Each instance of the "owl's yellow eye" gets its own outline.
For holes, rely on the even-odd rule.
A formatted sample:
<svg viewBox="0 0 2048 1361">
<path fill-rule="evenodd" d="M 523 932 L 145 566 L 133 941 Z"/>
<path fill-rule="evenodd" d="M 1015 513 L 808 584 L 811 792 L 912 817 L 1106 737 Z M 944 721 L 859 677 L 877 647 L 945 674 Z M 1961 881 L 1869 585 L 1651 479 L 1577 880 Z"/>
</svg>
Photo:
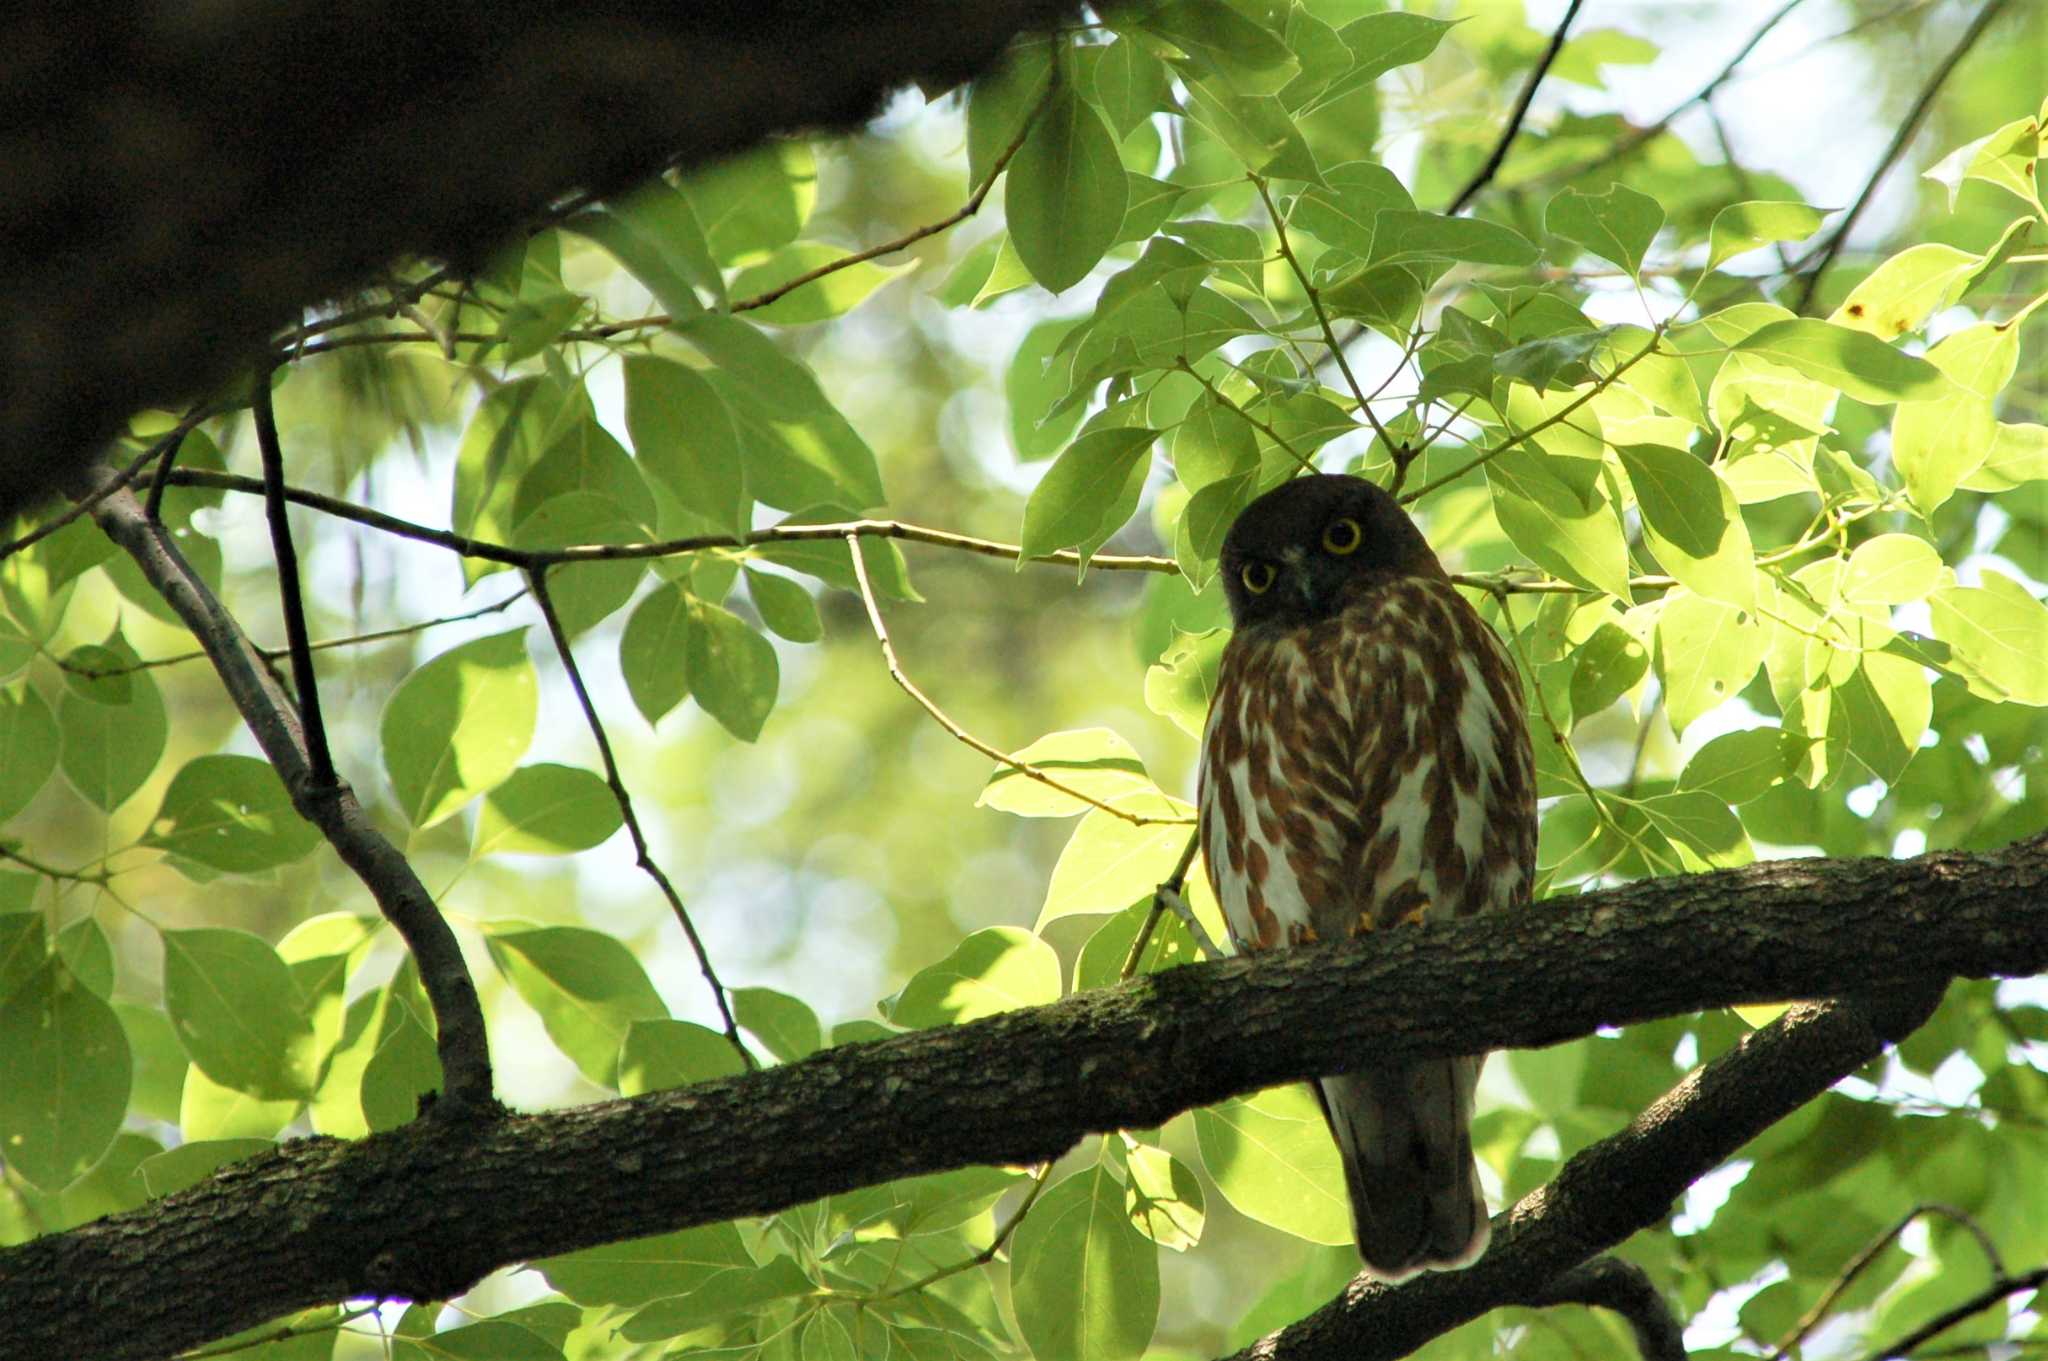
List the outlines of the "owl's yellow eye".
<svg viewBox="0 0 2048 1361">
<path fill-rule="evenodd" d="M 1271 587 L 1276 577 L 1276 570 L 1270 563 L 1260 562 L 1249 562 L 1241 569 L 1240 577 L 1247 590 L 1253 594 L 1262 594 Z"/>
<path fill-rule="evenodd" d="M 1325 550 L 1334 555 L 1347 555 L 1355 551 L 1362 543 L 1362 528 L 1356 520 L 1346 517 L 1333 522 L 1325 528 L 1321 541 Z"/>
</svg>

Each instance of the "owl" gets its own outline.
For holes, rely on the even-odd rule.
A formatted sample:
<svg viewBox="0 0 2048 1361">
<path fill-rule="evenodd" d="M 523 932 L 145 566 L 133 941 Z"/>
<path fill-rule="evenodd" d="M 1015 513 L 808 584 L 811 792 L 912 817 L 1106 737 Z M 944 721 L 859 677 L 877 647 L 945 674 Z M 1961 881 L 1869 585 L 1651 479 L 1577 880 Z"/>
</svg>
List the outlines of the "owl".
<svg viewBox="0 0 2048 1361">
<path fill-rule="evenodd" d="M 1198 798 L 1203 861 L 1239 952 L 1295 946 L 1522 905 L 1532 888 L 1537 830 L 1533 765 L 1520 681 L 1503 644 L 1456 589 L 1414 523 L 1385 491 L 1359 477 L 1313 474 L 1289 482 L 1252 501 L 1227 532 L 1219 562 L 1235 630 L 1224 652 L 1203 739 Z M 1484 1057 L 1376 1063 L 1369 1050 L 1315 1085 L 1344 1167 L 1358 1249 L 1369 1273 L 1386 1281 L 1468 1265 L 1486 1249 L 1490 1226 L 1469 1139 L 1473 1093 Z"/>
</svg>

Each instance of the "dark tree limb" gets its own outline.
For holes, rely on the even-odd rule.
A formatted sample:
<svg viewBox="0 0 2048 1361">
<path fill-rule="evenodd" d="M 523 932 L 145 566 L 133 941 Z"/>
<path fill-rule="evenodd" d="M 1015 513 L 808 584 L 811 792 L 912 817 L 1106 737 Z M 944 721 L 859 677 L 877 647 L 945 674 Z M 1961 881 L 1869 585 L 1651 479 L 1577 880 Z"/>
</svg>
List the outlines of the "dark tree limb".
<svg viewBox="0 0 2048 1361">
<path fill-rule="evenodd" d="M 1684 1331 L 1669 1303 L 1656 1289 L 1646 1273 L 1636 1265 L 1614 1256 L 1596 1257 L 1558 1275 L 1517 1303 L 1537 1308 L 1576 1304 L 1607 1309 L 1621 1315 L 1631 1326 L 1642 1361 L 1685 1361 Z"/>
<path fill-rule="evenodd" d="M 584 199 L 623 189 L 662 168 L 741 149 L 776 131 L 859 125 L 892 89 L 915 79 L 942 88 L 974 75 L 1022 28 L 1052 25 L 1076 7 L 1065 0 L 894 0 L 847 6 L 788 0 L 731 5 L 516 0 L 279 0 L 275 3 L 95 6 L 88 22 L 64 7 L 22 6 L 0 20 L 0 310 L 0 518 L 39 498 L 143 406 L 182 402 L 225 379 L 303 309 L 359 287 L 408 254 L 476 266 L 511 232 L 572 194 Z"/>
<path fill-rule="evenodd" d="M 330 774 L 324 784 L 315 779 L 299 710 L 274 678 L 262 655 L 183 557 L 163 522 L 150 518 L 133 491 L 123 485 L 106 494 L 116 475 L 102 468 L 89 495 L 100 497 L 92 512 L 101 529 L 131 557 L 205 650 L 232 701 L 281 779 L 299 814 L 320 829 L 345 864 L 359 877 L 413 954 L 435 1015 L 444 1085 L 437 1109 L 447 1116 L 483 1115 L 495 1109 L 488 1041 L 479 1000 L 454 934 L 404 855 L 375 828 L 351 789 Z M 301 690 L 310 689 L 310 671 L 300 677 Z"/>
<path fill-rule="evenodd" d="M 1892 1015 L 1844 1003 L 1800 1007 L 1691 1079 L 1503 1218 L 1493 1255 L 1470 1272 L 1412 1282 L 1392 1297 L 1416 1301 L 1469 1279 L 1500 1290 L 1485 1309 L 1548 1282 L 1655 1217 L 1694 1175 L 1877 1051 L 1948 976 L 2026 976 L 2048 967 L 2048 835 L 1992 854 L 1939 853 L 1912 860 L 1796 860 L 1624 886 L 1516 913 L 1384 933 L 1360 941 L 1191 966 L 974 1023 L 826 1050 L 800 1063 L 627 1100 L 491 1121 L 423 1121 L 357 1142 L 297 1140 L 148 1206 L 0 1252 L 0 1357 L 150 1358 L 319 1303 L 366 1297 L 448 1298 L 498 1267 L 604 1242 L 783 1209 L 831 1193 L 976 1163 L 1043 1163 L 1088 1133 L 1155 1126 L 1196 1105 L 1336 1069 L 1364 1047 L 1395 1060 L 1548 1045 L 1614 1026 L 1721 1005 L 1851 993 L 1901 998 Z M 1521 1260 L 1512 1292 L 1486 1265 Z"/>
</svg>

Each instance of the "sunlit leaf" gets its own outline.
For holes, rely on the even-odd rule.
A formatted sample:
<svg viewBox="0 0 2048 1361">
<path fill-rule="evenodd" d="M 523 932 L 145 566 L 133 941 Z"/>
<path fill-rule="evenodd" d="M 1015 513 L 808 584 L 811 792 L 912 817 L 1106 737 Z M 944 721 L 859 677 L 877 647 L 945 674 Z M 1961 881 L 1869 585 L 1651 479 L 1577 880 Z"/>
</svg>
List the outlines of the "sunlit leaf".
<svg viewBox="0 0 2048 1361">
<path fill-rule="evenodd" d="M 1248 1217 L 1314 1243 L 1347 1244 L 1353 1242 L 1353 1226 L 1339 1156 L 1315 1097 L 1305 1085 L 1272 1088 L 1249 1099 L 1235 1099 L 1195 1111 L 1194 1120 L 1204 1168 L 1228 1202 Z"/>
<path fill-rule="evenodd" d="M 1552 198 L 1545 211 L 1545 229 L 1616 265 L 1632 276 L 1639 276 L 1644 257 L 1666 217 L 1656 200 L 1618 183 L 1597 195 L 1569 187 Z"/>
<path fill-rule="evenodd" d="M 1108 811 L 1093 810 L 1076 825 L 1053 870 L 1035 929 L 1067 915 L 1116 912 L 1141 897 L 1148 897 L 1170 875 L 1193 828 L 1180 823 L 1135 824 Z M 1193 808 L 1176 800 L 1169 804 L 1170 811 L 1191 819 Z"/>
<path fill-rule="evenodd" d="M 1811 318 L 1795 318 L 1766 324 L 1737 343 L 1736 349 L 1785 366 L 1867 403 L 1880 404 L 1933 399 L 1944 395 L 1949 385 L 1939 370 L 1927 361 L 1901 352 L 1863 332 Z"/>
<path fill-rule="evenodd" d="M 1710 249 L 1706 268 L 1713 270 L 1729 260 L 1765 244 L 1802 240 L 1818 230 L 1826 216 L 1824 212 L 1801 202 L 1752 200 L 1732 204 L 1716 213 L 1709 230 Z"/>
<path fill-rule="evenodd" d="M 196 1065 L 215 1083 L 266 1100 L 303 1098 L 312 1091 L 314 1039 L 310 1024 L 301 1010 L 301 996 L 282 958 L 262 939 L 244 931 L 216 928 L 163 931 L 165 1006 L 180 1041 Z"/>
<path fill-rule="evenodd" d="M 514 922 L 490 922 L 484 936 L 493 962 L 523 998 L 539 1014 L 550 1038 L 592 1082 L 616 1087 L 618 1057 L 632 1023 L 665 1017 L 666 1009 L 638 961 L 622 942 L 604 933 L 576 927 L 543 927 Z"/>
<path fill-rule="evenodd" d="M 551 763 L 540 763 L 519 768 L 486 795 L 478 817 L 473 854 L 478 857 L 495 853 L 566 854 L 593 848 L 608 839 L 621 825 L 622 819 L 616 797 L 601 778 L 587 769 Z"/>
<path fill-rule="evenodd" d="M 995 766 L 975 804 L 1027 817 L 1069 816 L 1087 811 L 1090 805 L 1075 794 L 1139 812 L 1170 806 L 1167 798 L 1159 792 L 1134 748 L 1117 733 L 1105 727 L 1050 733 L 1012 755 L 1016 761 L 1038 771 L 1061 787 L 1054 787 L 1009 765 Z"/>
<path fill-rule="evenodd" d="M 1645 535 L 1658 561 L 1685 585 L 1706 598 L 1746 608 L 1755 605 L 1754 554 L 1745 522 L 1731 490 L 1717 477 L 1713 468 L 1690 453 L 1661 446 L 1625 444 L 1615 446 L 1636 496 Z"/>
<path fill-rule="evenodd" d="M 1121 1361 L 1141 1355 L 1153 1336 L 1159 1306 L 1158 1257 L 1155 1247 L 1135 1230 L 1125 1209 L 1123 1189 L 1102 1163 L 1053 1184 L 1012 1236 L 1011 1290 L 1021 1334 L 1039 1361 Z"/>
<path fill-rule="evenodd" d="M 536 681 L 521 628 L 477 639 L 451 648 L 417 669 L 400 684 L 386 707 L 380 728 L 385 765 L 406 816 L 419 828 L 431 827 L 510 774 L 531 742 L 537 715 Z"/>
<path fill-rule="evenodd" d="M 116 1013 L 56 959 L 49 959 L 15 985 L 0 1003 L 0 1053 L 7 1055 L 7 1080 L 0 1083 L 0 1141 L 9 1169 L 43 1191 L 59 1192 L 97 1163 L 119 1131 L 130 1093 L 131 1065 L 128 1044 Z"/>
<path fill-rule="evenodd" d="M 250 874 L 285 864 L 306 855 L 322 839 L 319 830 L 299 816 L 274 768 L 266 761 L 240 755 L 218 754 L 195 757 L 174 775 L 143 843 L 223 872 Z"/>
<path fill-rule="evenodd" d="M 1037 281 L 1051 292 L 1060 293 L 1085 277 L 1116 238 L 1128 198 L 1125 174 L 1114 139 L 1093 107 L 1062 86 L 1033 125 L 1025 143 L 1009 165 L 1007 215 L 1011 241 Z"/>
<path fill-rule="evenodd" d="M 1056 953 L 1032 933 L 1015 927 L 991 927 L 969 934 L 945 959 L 918 972 L 883 1009 L 887 1019 L 896 1025 L 915 1028 L 957 1024 L 1006 1011 L 1056 1001 L 1061 994 L 1061 969 Z"/>
</svg>

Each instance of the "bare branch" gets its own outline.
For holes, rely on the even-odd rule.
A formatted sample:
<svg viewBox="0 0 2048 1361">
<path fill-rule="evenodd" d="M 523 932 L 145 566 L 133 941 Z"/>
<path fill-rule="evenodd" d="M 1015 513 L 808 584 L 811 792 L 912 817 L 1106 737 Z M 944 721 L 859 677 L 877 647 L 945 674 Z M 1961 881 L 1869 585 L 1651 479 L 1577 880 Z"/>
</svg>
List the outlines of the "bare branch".
<svg viewBox="0 0 2048 1361">
<path fill-rule="evenodd" d="M 1490 155 L 1471 179 L 1445 208 L 1446 215 L 1455 216 L 1464 211 L 1499 171 L 1525 119 L 1537 90 L 1564 44 L 1569 29 L 1581 8 L 1582 0 L 1570 0 L 1543 53 L 1529 74 Z"/>
<path fill-rule="evenodd" d="M 116 475 L 100 470 L 93 514 L 103 530 L 130 555 L 207 652 L 229 695 L 290 794 L 296 811 L 321 830 L 340 857 L 369 889 L 380 910 L 412 950 L 437 1021 L 437 1042 L 445 1087 L 434 1111 L 460 1117 L 494 1109 L 488 1040 L 477 995 L 455 937 L 432 898 L 403 855 L 376 829 L 346 783 L 315 784 L 298 713 L 243 630 L 184 559 L 163 523 L 151 520 L 131 490 L 124 486 L 108 490 Z"/>
<path fill-rule="evenodd" d="M 1191 818 L 1139 814 L 1097 798 L 1058 781 L 1031 763 L 1021 761 L 974 736 L 944 711 L 909 678 L 897 655 L 869 580 L 857 534 L 849 531 L 844 537 L 863 604 L 890 678 L 951 736 L 983 756 L 1061 794 L 1134 825 L 1187 825 Z"/>
<path fill-rule="evenodd" d="M 1977 1295 L 1955 1306 L 1899 1340 L 1872 1353 L 1870 1361 L 1896 1361 L 1910 1356 L 1915 1349 L 1945 1331 L 1988 1309 L 2014 1294 L 2048 1285 L 2048 1267 L 2041 1267 L 2017 1277 L 2001 1277 Z"/>
<path fill-rule="evenodd" d="M 1914 1207 L 1852 1258 L 1830 1286 L 1807 1312 L 1774 1347 L 1770 1361 L 1784 1361 L 1831 1311 L 1844 1292 L 1913 1223 L 1924 1215 L 1939 1215 L 1957 1223 L 1974 1236 L 1997 1278 L 2006 1276 L 2002 1259 L 1990 1236 L 1972 1217 L 1953 1207 L 1931 1203 Z"/>
<path fill-rule="evenodd" d="M 276 423 L 271 386 L 272 371 L 264 369 L 252 381 L 252 408 L 264 475 L 266 509 L 278 578 L 281 606 L 303 734 L 311 799 L 323 797 L 338 782 L 319 701 L 317 679 L 312 659 L 296 550 L 292 539 L 284 494 L 283 457 Z M 161 494 L 164 483 L 160 475 L 151 497 Z"/>
<path fill-rule="evenodd" d="M 1918 131 L 1937 94 L 1960 62 L 2005 7 L 2007 0 L 1985 0 L 1959 40 L 1929 76 L 1864 185 L 1856 200 L 1823 245 L 1800 262 L 1806 274 L 1793 310 L 1804 314 L 1813 303 L 1821 281 L 1888 173 Z"/>
<path fill-rule="evenodd" d="M 1599 1256 L 1556 1276 L 1519 1302 L 1531 1307 L 1550 1307 L 1562 1304 L 1576 1304 L 1604 1308 L 1621 1315 L 1630 1324 L 1643 1361 L 1683 1361 L 1686 1356 L 1682 1328 L 1668 1300 L 1658 1293 L 1647 1274 L 1634 1264 L 1612 1256 Z"/>
<path fill-rule="evenodd" d="M 693 951 L 720 1016 L 726 1037 L 748 1070 L 758 1069 L 758 1062 L 741 1039 L 726 990 L 717 975 L 706 948 L 678 891 L 653 857 L 617 763 L 607 732 L 589 695 L 565 631 L 546 585 L 544 568 L 528 573 L 529 588 L 544 618 L 557 653 L 598 748 L 607 783 L 618 806 L 636 853 L 636 865 L 653 881 L 670 906 Z"/>
</svg>

